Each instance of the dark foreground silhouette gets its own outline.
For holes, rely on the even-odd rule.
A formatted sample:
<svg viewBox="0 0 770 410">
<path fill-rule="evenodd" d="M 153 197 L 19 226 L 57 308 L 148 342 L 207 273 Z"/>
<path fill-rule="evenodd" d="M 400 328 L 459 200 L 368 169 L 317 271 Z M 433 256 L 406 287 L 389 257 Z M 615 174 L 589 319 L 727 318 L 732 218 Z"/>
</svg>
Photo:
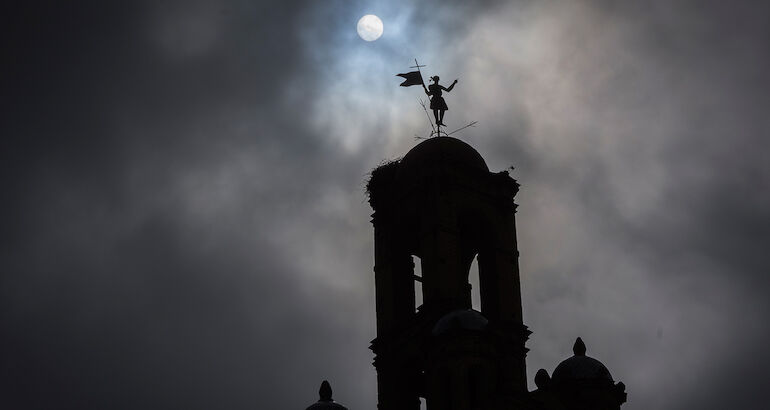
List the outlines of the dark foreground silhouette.
<svg viewBox="0 0 770 410">
<path fill-rule="evenodd" d="M 618 410 L 626 398 L 624 385 L 614 383 L 607 368 L 597 360 L 585 355 L 586 349 L 581 338 L 575 342 L 574 355 L 557 366 L 550 378 L 545 370 L 539 373 L 537 392 L 529 392 L 526 377 L 526 342 L 531 333 L 523 322 L 514 201 L 520 186 L 507 171 L 491 172 L 483 157 L 468 144 L 456 138 L 439 136 L 425 140 L 410 150 L 402 159 L 385 164 L 373 170 L 367 185 L 374 229 L 374 270 L 376 295 L 377 337 L 372 342 L 378 379 L 378 410 L 420 410 L 422 399 L 430 410 Z M 472 308 L 469 272 L 475 259 L 478 267 L 480 311 Z M 432 108 L 439 111 L 447 107 L 438 92 L 445 90 L 434 76 Z M 422 306 L 415 303 L 419 290 L 422 294 Z M 415 269 L 417 263 L 421 268 L 419 277 Z"/>
<path fill-rule="evenodd" d="M 520 185 L 505 171 L 492 173 L 480 154 L 468 144 L 455 138 L 439 136 L 425 140 L 410 150 L 402 159 L 386 163 L 373 170 L 366 187 L 373 213 L 374 239 L 374 264 L 377 336 L 372 342 L 378 387 L 378 410 L 421 410 L 423 399 L 428 410 L 618 410 L 626 400 L 625 385 L 614 382 L 608 369 L 599 361 L 586 355 L 586 345 L 580 337 L 574 342 L 573 355 L 559 363 L 550 377 L 543 368 L 536 373 L 536 391 L 528 391 L 525 344 L 531 333 L 523 323 L 514 201 Z M 469 273 L 475 259 L 478 267 L 480 311 L 473 309 Z M 331 400 L 331 387 L 325 381 L 321 388 L 321 400 L 309 409 L 343 409 Z M 432 108 L 439 111 L 447 109 L 439 92 L 444 90 L 434 76 Z M 415 274 L 419 263 L 421 275 Z"/>
</svg>

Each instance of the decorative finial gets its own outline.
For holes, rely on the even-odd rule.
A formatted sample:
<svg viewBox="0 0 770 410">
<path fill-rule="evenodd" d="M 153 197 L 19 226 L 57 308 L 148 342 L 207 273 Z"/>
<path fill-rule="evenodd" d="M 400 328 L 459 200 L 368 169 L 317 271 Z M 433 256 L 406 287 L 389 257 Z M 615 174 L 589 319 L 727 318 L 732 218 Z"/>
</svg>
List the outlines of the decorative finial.
<svg viewBox="0 0 770 410">
<path fill-rule="evenodd" d="M 320 401 L 328 401 L 326 402 L 332 401 L 332 389 L 329 382 L 325 379 L 321 384 L 319 391 Z"/>
<path fill-rule="evenodd" d="M 575 342 L 574 346 L 573 347 L 573 352 L 575 356 L 585 356 L 586 350 L 586 346 L 580 337 L 578 337 Z"/>
</svg>

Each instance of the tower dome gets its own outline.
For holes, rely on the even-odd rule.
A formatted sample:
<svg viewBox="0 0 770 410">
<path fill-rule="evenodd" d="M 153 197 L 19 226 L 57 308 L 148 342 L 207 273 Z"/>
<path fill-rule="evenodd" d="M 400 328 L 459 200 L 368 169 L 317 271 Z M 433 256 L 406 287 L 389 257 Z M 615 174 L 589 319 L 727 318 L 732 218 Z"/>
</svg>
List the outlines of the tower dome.
<svg viewBox="0 0 770 410">
<path fill-rule="evenodd" d="M 568 410 L 582 410 L 586 409 L 601 410 L 619 410 L 621 405 L 627 401 L 625 386 L 622 382 L 615 383 L 608 369 L 599 361 L 586 355 L 586 346 L 579 336 L 573 347 L 574 356 L 563 361 L 556 367 L 550 380 L 546 371 L 541 368 L 536 377 L 536 382 L 538 389 L 532 393 L 535 400 L 545 404 L 552 401 L 560 402 L 564 407 L 554 407 Z"/>
<path fill-rule="evenodd" d="M 586 351 L 586 346 L 580 337 L 578 337 L 573 347 L 574 356 L 568 358 L 560 363 L 553 372 L 552 379 L 554 383 L 563 383 L 573 381 L 606 381 L 612 383 L 613 379 L 608 369 L 600 361 L 585 355 Z"/>
<path fill-rule="evenodd" d="M 474 169 L 480 171 L 488 172 L 489 168 L 480 154 L 472 147 L 468 144 L 458 139 L 451 137 L 434 137 L 425 140 L 413 148 L 405 155 L 401 161 L 401 168 L 400 172 L 402 176 L 413 176 L 419 173 L 424 169 L 444 165 L 454 168 Z"/>
<path fill-rule="evenodd" d="M 324 380 L 321 385 L 319 391 L 319 401 L 308 407 L 307 410 L 348 410 L 347 407 L 335 402 L 332 398 L 332 391 L 329 381 Z"/>
</svg>

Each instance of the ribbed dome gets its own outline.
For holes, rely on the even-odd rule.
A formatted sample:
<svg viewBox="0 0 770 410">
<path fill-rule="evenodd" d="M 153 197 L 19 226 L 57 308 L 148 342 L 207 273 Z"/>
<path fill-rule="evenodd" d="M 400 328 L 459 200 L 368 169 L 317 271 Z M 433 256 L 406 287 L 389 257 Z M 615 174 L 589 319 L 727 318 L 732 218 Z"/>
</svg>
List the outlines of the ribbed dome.
<svg viewBox="0 0 770 410">
<path fill-rule="evenodd" d="M 488 324 L 488 320 L 478 311 L 471 309 L 463 309 L 450 312 L 437 321 L 432 330 L 432 335 L 437 336 L 453 330 L 484 330 Z"/>
<path fill-rule="evenodd" d="M 484 171 L 489 171 L 488 167 L 480 154 L 468 144 L 458 139 L 451 137 L 435 137 L 425 140 L 413 148 L 405 155 L 401 161 L 401 165 L 402 173 L 409 175 L 413 174 L 423 168 L 427 168 L 432 167 L 439 163 L 446 163 L 453 167 L 472 168 Z"/>
<path fill-rule="evenodd" d="M 576 380 L 586 381 L 587 380 L 605 380 L 610 382 L 614 381 L 608 369 L 599 361 L 591 357 L 585 356 L 586 348 L 581 338 L 578 337 L 573 348 L 573 351 L 575 355 L 563 361 L 557 366 L 552 375 L 553 382 L 560 383 Z"/>
</svg>

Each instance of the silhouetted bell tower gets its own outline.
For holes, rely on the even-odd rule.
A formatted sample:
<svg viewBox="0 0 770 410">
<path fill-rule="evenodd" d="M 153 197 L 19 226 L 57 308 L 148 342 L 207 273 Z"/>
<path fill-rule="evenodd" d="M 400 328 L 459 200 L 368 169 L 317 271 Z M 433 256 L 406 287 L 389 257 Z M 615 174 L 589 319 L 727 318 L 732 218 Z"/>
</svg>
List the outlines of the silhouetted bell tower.
<svg viewBox="0 0 770 410">
<path fill-rule="evenodd" d="M 417 145 L 400 160 L 383 165 L 374 170 L 367 187 L 374 212 L 377 337 L 372 343 L 378 380 L 378 409 L 383 410 L 419 410 L 419 398 L 424 398 L 429 410 L 468 410 L 482 408 L 525 408 L 527 393 L 525 358 L 525 343 L 530 333 L 523 324 L 517 248 L 514 198 L 520 185 L 505 172 L 491 173 L 483 159 L 470 145 L 452 137 L 433 137 Z M 478 257 L 481 311 L 472 310 L 469 272 L 474 257 Z M 417 307 L 415 301 L 415 281 L 422 282 L 423 306 Z M 414 257 L 420 258 L 422 277 L 415 276 Z"/>
</svg>

